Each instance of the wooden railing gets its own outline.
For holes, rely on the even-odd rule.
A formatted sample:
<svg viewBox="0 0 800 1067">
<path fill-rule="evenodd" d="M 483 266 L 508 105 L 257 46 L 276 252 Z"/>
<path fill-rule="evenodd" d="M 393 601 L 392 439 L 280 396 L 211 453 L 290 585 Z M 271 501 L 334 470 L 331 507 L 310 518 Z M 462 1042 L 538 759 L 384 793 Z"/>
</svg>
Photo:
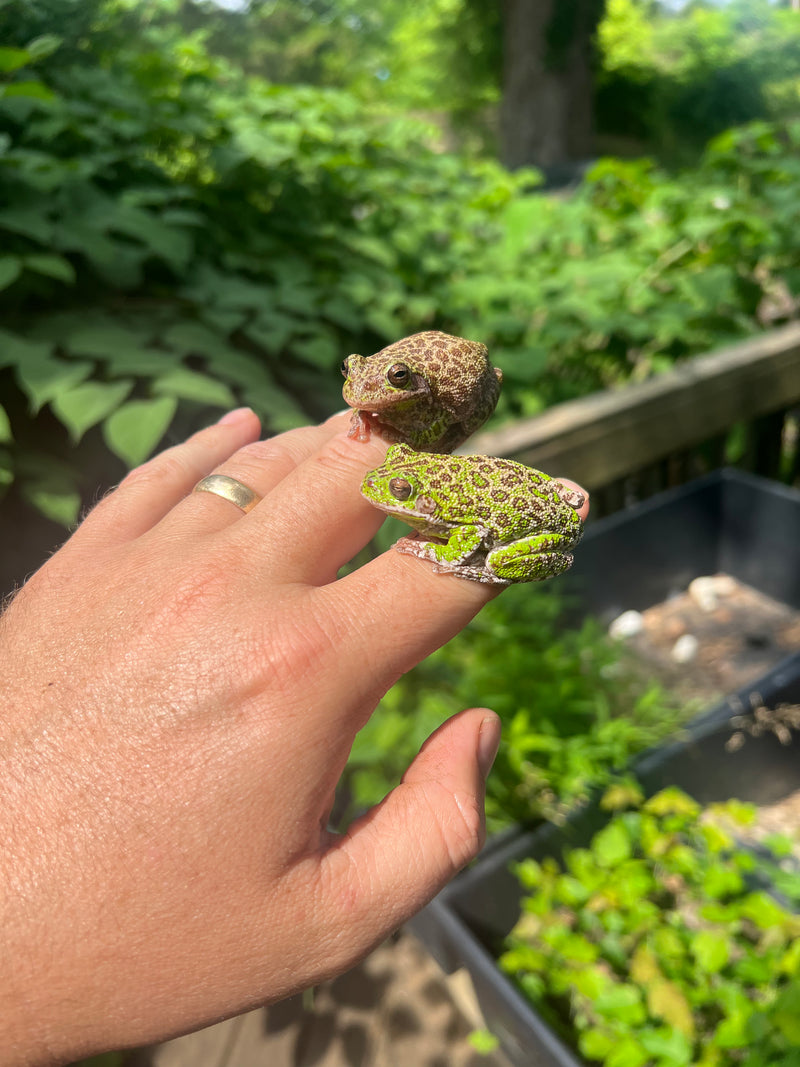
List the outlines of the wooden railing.
<svg viewBox="0 0 800 1067">
<path fill-rule="evenodd" d="M 604 514 L 723 465 L 734 465 L 791 483 L 800 481 L 799 412 L 791 409 L 800 402 L 800 322 L 783 328 L 682 363 L 669 372 L 643 383 L 609 390 L 555 406 L 539 416 L 475 436 L 468 444 L 467 451 L 510 457 L 545 471 L 574 479 L 591 491 L 593 515 Z"/>
</svg>

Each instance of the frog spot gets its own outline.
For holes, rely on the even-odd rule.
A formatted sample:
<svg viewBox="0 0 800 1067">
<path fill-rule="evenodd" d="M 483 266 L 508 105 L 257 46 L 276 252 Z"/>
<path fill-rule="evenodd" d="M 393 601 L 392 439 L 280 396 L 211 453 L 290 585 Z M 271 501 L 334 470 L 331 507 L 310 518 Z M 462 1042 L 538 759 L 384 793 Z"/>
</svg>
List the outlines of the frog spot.
<svg viewBox="0 0 800 1067">
<path fill-rule="evenodd" d="M 490 495 L 493 500 L 500 502 L 507 500 L 509 495 L 507 491 L 501 488 L 496 488 L 491 491 Z"/>
</svg>

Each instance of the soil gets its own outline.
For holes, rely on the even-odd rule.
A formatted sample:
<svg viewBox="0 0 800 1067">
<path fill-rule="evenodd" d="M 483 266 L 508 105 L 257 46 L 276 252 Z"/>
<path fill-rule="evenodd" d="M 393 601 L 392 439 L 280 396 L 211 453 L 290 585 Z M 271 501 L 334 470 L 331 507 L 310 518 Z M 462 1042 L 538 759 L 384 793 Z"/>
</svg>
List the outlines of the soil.
<svg viewBox="0 0 800 1067">
<path fill-rule="evenodd" d="M 718 699 L 747 685 L 776 665 L 783 657 L 800 648 L 800 612 L 753 589 L 726 575 L 716 575 L 694 581 L 688 590 L 642 612 L 642 630 L 624 640 L 649 672 L 681 698 L 708 706 Z M 696 639 L 696 653 L 686 662 L 676 662 L 674 655 L 679 640 L 686 646 L 686 637 Z"/>
<path fill-rule="evenodd" d="M 642 612 L 642 630 L 625 640 L 634 654 L 663 685 L 685 699 L 706 708 L 726 695 L 746 687 L 800 647 L 800 612 L 767 596 L 729 576 L 718 574 L 694 581 L 688 590 Z M 772 805 L 759 807 L 754 824 L 740 835 L 758 841 L 773 833 L 783 833 L 795 840 L 795 854 L 800 861 L 800 789 Z M 746 742 L 746 734 L 760 730 L 772 730 L 783 743 L 790 743 L 790 729 L 800 729 L 800 708 L 793 706 L 773 711 L 759 707 L 759 695 L 754 692 L 743 711 L 756 713 L 742 716 L 740 730 L 731 736 L 730 747 Z M 696 639 L 696 653 L 688 662 L 677 663 L 672 655 L 677 642 L 689 635 Z"/>
</svg>

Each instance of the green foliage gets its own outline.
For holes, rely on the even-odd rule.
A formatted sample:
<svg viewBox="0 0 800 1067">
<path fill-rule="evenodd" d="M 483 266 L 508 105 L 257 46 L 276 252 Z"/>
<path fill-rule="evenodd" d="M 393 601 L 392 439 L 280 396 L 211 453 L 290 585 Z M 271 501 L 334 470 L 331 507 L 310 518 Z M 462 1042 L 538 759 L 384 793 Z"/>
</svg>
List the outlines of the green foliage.
<svg viewBox="0 0 800 1067">
<path fill-rule="evenodd" d="M 634 811 L 617 797 L 618 812 L 585 848 L 570 849 L 563 857 L 563 868 L 553 859 L 522 861 L 516 871 L 524 890 L 523 913 L 499 962 L 548 1020 L 588 1059 L 612 1067 L 716 1067 L 790 1065 L 800 1063 L 800 918 L 753 884 L 754 856 L 736 843 L 735 827 L 753 816 L 745 804 L 716 805 L 704 812 L 691 798 L 671 787 L 643 802 L 628 788 Z M 800 899 L 800 873 L 791 873 L 794 900 Z"/>
<path fill-rule="evenodd" d="M 550 403 L 653 372 L 792 314 L 800 281 L 795 237 L 800 209 L 799 125 L 756 125 L 718 137 L 697 169 L 671 178 L 647 162 L 601 161 L 575 195 L 563 199 L 535 193 L 536 176 L 430 149 L 437 132 L 395 111 L 369 106 L 345 91 L 270 84 L 209 53 L 204 39 L 214 33 L 187 25 L 189 8 L 178 0 L 91 0 L 8 0 L 0 9 L 0 359 L 2 453 L 0 480 L 69 522 L 94 486 L 80 472 L 92 450 L 106 456 L 106 482 L 145 457 L 160 443 L 207 422 L 231 404 L 250 403 L 274 432 L 340 408 L 338 365 L 348 351 L 370 352 L 407 333 L 434 327 L 484 340 L 506 375 L 500 415 L 532 414 Z M 394 33 L 431 14 L 404 6 L 386 8 Z M 438 0 L 442 26 L 461 8 L 455 0 Z M 48 456 L 59 470 L 60 497 L 46 471 Z M 476 26 L 487 13 L 475 3 Z"/>
<path fill-rule="evenodd" d="M 571 806 L 586 797 L 590 789 L 627 763 L 633 754 L 669 735 L 686 714 L 658 687 L 642 679 L 619 645 L 607 638 L 596 621 L 588 620 L 578 629 L 565 629 L 560 622 L 565 602 L 550 589 L 511 588 L 484 608 L 479 616 L 459 635 L 400 680 L 356 738 L 345 780 L 356 808 L 376 803 L 397 781 L 427 736 L 448 716 L 479 700 L 495 710 L 503 720 L 503 738 L 488 785 L 486 812 L 490 830 L 546 818 L 560 819 Z"/>
<path fill-rule="evenodd" d="M 603 132 L 633 136 L 662 158 L 676 160 L 694 159 L 710 138 L 733 126 L 759 119 L 784 119 L 796 116 L 800 90 L 800 22 L 795 11 L 783 10 L 768 0 L 737 0 L 721 5 L 694 4 L 679 13 L 637 0 L 608 0 L 606 15 L 598 34 L 603 66 L 598 79 L 598 125 Z"/>
<path fill-rule="evenodd" d="M 499 1048 L 499 1042 L 495 1035 L 484 1029 L 471 1031 L 467 1038 L 469 1044 L 476 1052 L 482 1055 L 487 1055 L 493 1052 Z"/>
<path fill-rule="evenodd" d="M 600 160 L 574 195 L 566 199 L 532 195 L 514 197 L 503 210 L 505 236 L 453 278 L 445 302 L 463 334 L 485 338 L 505 375 L 504 410 L 533 412 L 547 404 L 633 378 L 642 379 L 684 357 L 706 351 L 793 314 L 792 296 L 800 287 L 800 262 L 796 239 L 800 207 L 799 123 L 780 128 L 759 122 L 716 138 L 698 168 L 671 178 L 648 161 Z"/>
<path fill-rule="evenodd" d="M 0 304 L 4 322 L 0 366 L 7 369 L 4 480 L 22 476 L 30 416 L 46 415 L 52 455 L 59 455 L 93 431 L 125 465 L 140 462 L 165 433 L 178 404 L 188 425 L 198 425 L 232 403 L 250 403 L 274 432 L 326 414 L 340 405 L 338 367 L 347 350 L 371 350 L 432 322 L 442 285 L 493 233 L 492 220 L 520 183 L 490 164 L 466 169 L 456 157 L 437 155 L 424 145 L 428 128 L 402 117 L 367 113 L 346 93 L 272 85 L 245 77 L 204 50 L 200 33 L 188 37 L 163 17 L 164 5 L 95 4 L 71 27 L 71 0 L 9 0 L 0 11 L 10 46 L 0 53 Z M 52 418 L 66 430 L 67 441 L 52 432 Z M 63 37 L 44 32 L 53 24 Z"/>
</svg>

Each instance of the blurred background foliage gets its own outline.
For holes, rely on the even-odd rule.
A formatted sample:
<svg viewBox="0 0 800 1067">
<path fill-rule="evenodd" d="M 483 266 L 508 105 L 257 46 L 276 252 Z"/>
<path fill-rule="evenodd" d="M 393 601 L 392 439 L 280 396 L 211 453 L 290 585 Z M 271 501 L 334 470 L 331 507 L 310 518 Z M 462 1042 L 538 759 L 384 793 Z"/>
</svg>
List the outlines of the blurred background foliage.
<svg viewBox="0 0 800 1067">
<path fill-rule="evenodd" d="M 796 4 L 751 0 L 680 5 L 652 0 L 469 0 L 252 0 L 234 8 L 196 0 L 0 0 L 0 478 L 4 584 L 7 589 L 52 547 L 95 494 L 154 451 L 243 402 L 254 407 L 273 433 L 341 408 L 339 363 L 352 350 L 368 354 L 406 334 L 434 327 L 483 341 L 506 376 L 499 419 L 534 414 L 552 403 L 659 372 L 678 360 L 795 317 L 800 286 L 800 12 Z M 489 803 L 492 822 L 557 812 L 603 772 L 673 727 L 671 702 L 647 684 L 622 683 L 618 655 L 592 630 L 562 634 L 557 601 L 510 590 L 457 640 L 395 689 L 355 747 L 350 799 L 357 806 L 379 796 L 444 710 L 443 685 L 457 708 L 483 694 L 501 705 L 507 728 Z"/>
<path fill-rule="evenodd" d="M 393 0 L 258 0 L 235 10 L 190 0 L 6 0 L 0 6 L 0 478 L 5 489 L 61 523 L 71 523 L 94 487 L 232 403 L 252 403 L 272 432 L 323 415 L 339 406 L 337 365 L 349 351 L 370 352 L 409 332 L 434 327 L 483 339 L 507 375 L 501 415 L 513 416 L 632 377 L 642 378 L 680 358 L 792 316 L 799 275 L 795 243 L 799 205 L 800 13 L 760 0 L 673 10 L 650 0 L 609 0 L 593 41 L 595 145 L 616 141 L 625 158 L 559 159 L 572 180 L 555 191 L 532 166 L 508 171 L 495 157 L 504 57 L 498 6 L 483 0 L 435 0 L 416 6 Z M 553 70 L 571 32 L 554 19 L 544 46 Z"/>
</svg>

